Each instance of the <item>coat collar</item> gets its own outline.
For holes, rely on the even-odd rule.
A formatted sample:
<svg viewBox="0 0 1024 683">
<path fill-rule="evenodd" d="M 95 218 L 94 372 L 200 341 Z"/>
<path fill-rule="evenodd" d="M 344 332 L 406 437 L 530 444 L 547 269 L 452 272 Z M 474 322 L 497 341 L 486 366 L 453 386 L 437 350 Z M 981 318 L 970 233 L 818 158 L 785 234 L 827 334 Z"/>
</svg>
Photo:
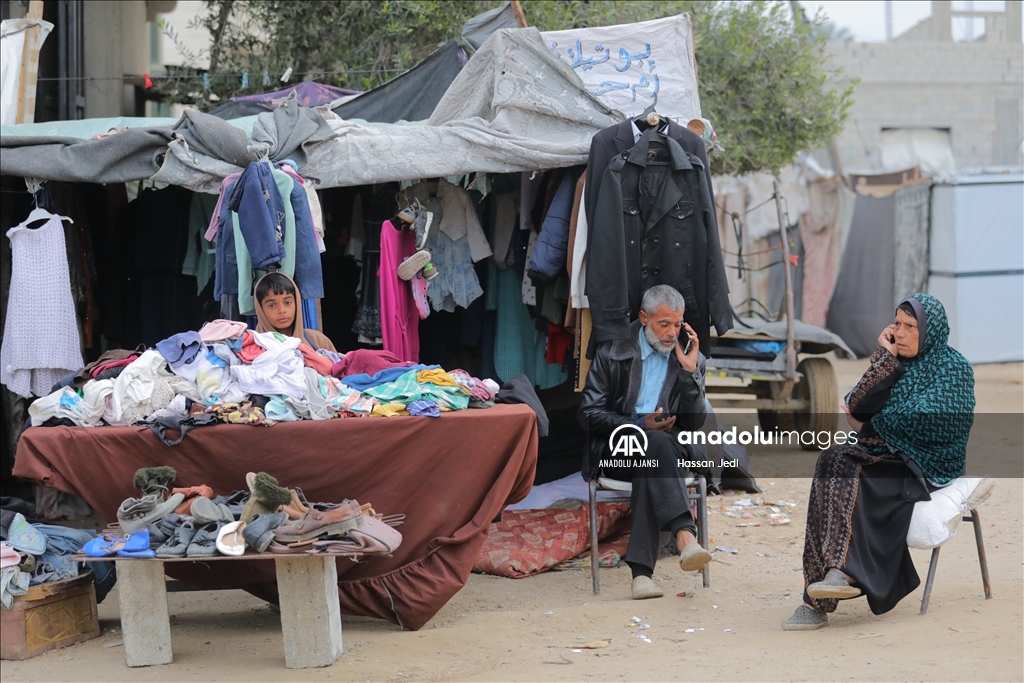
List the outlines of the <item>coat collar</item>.
<svg viewBox="0 0 1024 683">
<path fill-rule="evenodd" d="M 639 338 L 641 326 L 640 321 L 636 320 L 630 326 L 630 332 L 628 338 L 613 341 L 608 355 L 609 359 L 615 361 L 630 361 L 630 366 L 624 408 L 629 414 L 634 411 L 639 395 L 640 383 L 643 371 Z M 681 368 L 673 352 L 669 357 L 665 380 L 659 392 L 659 405 L 667 405 L 671 392 Z"/>
<path fill-rule="evenodd" d="M 668 149 L 674 171 L 694 168 L 688 154 L 684 151 L 679 143 L 670 135 L 666 135 L 661 138 Z M 643 167 L 647 166 L 647 154 L 650 142 L 657 133 L 654 128 L 650 128 L 642 134 L 639 140 L 632 149 L 626 159 L 630 163 Z"/>
<path fill-rule="evenodd" d="M 635 320 L 630 326 L 629 336 L 625 339 L 614 340 L 609 351 L 609 359 L 617 361 L 631 360 L 640 356 L 639 337 L 639 332 L 641 327 L 640 320 Z"/>
</svg>

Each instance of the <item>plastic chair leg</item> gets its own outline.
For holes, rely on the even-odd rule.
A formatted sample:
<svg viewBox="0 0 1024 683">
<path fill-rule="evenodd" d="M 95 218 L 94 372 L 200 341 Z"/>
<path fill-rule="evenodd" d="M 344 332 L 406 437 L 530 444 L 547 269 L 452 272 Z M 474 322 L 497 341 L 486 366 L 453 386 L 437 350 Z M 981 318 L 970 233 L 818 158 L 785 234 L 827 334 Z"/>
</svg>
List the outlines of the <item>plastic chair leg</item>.
<svg viewBox="0 0 1024 683">
<path fill-rule="evenodd" d="M 929 604 L 939 557 L 941 547 L 937 547 L 933 549 L 928 572 L 920 610 L 921 616 L 927 612 Z"/>
<path fill-rule="evenodd" d="M 976 540 L 979 561 L 982 577 L 985 596 L 987 600 L 992 598 L 992 594 L 987 563 L 987 558 L 983 540 L 981 524 L 977 510 L 972 510 L 970 518 L 973 524 Z"/>
<path fill-rule="evenodd" d="M 698 532 L 699 536 L 698 541 L 704 548 L 710 551 L 708 547 L 709 541 L 709 536 L 707 506 L 707 485 L 704 477 L 698 475 L 698 490 L 699 494 L 698 505 Z M 702 579 L 703 587 L 707 588 L 711 586 L 710 573 L 710 562 L 702 567 Z"/>
</svg>

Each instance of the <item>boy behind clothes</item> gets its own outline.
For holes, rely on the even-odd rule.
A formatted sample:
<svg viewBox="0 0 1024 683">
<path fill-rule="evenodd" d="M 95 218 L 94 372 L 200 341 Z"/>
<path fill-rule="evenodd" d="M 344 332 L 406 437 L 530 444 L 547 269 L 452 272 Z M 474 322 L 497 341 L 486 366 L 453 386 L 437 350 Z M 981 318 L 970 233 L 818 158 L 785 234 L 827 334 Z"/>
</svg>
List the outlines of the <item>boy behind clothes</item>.
<svg viewBox="0 0 1024 683">
<path fill-rule="evenodd" d="M 257 332 L 268 332 L 275 331 L 287 336 L 296 337 L 316 350 L 322 349 L 337 351 L 329 338 L 320 331 L 304 329 L 300 292 L 294 281 L 282 272 L 267 273 L 255 285 L 256 312 L 258 321 Z"/>
</svg>

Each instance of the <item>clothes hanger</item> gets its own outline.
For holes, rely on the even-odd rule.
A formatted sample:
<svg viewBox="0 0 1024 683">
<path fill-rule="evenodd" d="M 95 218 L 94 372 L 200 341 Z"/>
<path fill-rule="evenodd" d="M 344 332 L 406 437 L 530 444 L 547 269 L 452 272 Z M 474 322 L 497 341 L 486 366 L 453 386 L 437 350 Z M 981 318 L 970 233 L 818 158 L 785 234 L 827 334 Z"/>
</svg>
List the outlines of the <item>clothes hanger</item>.
<svg viewBox="0 0 1024 683">
<path fill-rule="evenodd" d="M 23 221 L 23 225 L 29 228 L 29 224 L 39 221 L 48 221 L 55 217 L 73 224 L 75 222 L 69 217 L 56 215 L 41 207 L 37 206 L 30 213 L 27 218 Z"/>
<path fill-rule="evenodd" d="M 668 119 L 657 113 L 656 106 L 658 97 L 657 93 L 655 93 L 653 102 L 638 116 L 634 118 L 634 122 L 639 130 L 644 131 L 651 127 L 658 127 L 660 132 L 665 133 L 668 127 Z"/>
</svg>

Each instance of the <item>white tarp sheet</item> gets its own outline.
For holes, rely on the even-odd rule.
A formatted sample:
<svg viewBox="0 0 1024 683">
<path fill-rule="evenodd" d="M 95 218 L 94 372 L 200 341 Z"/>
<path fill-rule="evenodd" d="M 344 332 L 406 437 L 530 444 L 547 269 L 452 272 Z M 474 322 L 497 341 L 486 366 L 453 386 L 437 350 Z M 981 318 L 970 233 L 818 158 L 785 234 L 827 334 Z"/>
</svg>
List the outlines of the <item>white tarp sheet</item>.
<svg viewBox="0 0 1024 683">
<path fill-rule="evenodd" d="M 930 272 L 928 288 L 946 307 L 951 329 L 950 344 L 974 363 L 1024 361 L 1024 203 L 1024 173 L 961 175 L 940 182 L 932 190 L 932 228 L 930 244 Z"/>
<path fill-rule="evenodd" d="M 684 125 L 690 120 L 701 116 L 690 17 L 684 14 L 673 17 L 623 25 L 542 32 L 541 37 L 555 55 L 569 65 L 580 78 L 587 90 L 610 107 L 628 116 L 637 116 L 653 103 L 659 113 L 674 118 Z"/>
<path fill-rule="evenodd" d="M 932 233 L 930 249 L 930 267 L 933 272 L 958 273 L 1015 270 L 1024 268 L 1024 174 L 956 176 L 947 182 L 940 181 L 932 190 Z"/>
<path fill-rule="evenodd" d="M 17 120 L 18 96 L 26 33 L 29 23 L 27 19 L 11 19 L 0 22 L 0 124 L 14 124 Z M 30 25 L 40 27 L 39 47 L 41 47 L 53 28 L 53 23 L 40 20 Z"/>
</svg>

